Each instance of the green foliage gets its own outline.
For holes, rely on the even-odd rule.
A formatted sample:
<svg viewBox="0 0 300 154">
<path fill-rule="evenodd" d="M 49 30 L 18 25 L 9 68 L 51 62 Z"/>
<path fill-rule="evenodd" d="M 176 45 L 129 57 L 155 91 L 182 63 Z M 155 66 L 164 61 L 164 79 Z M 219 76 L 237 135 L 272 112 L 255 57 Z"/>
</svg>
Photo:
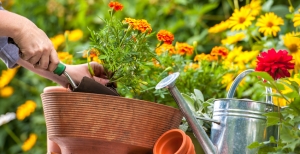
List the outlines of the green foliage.
<svg viewBox="0 0 300 154">
<path fill-rule="evenodd" d="M 279 127 L 279 137 L 276 141 L 273 136 L 269 141 L 260 143 L 256 142 L 252 143 L 248 148 L 259 148 L 259 153 L 288 153 L 299 152 L 300 148 L 300 107 L 299 89 L 300 85 L 296 82 L 292 82 L 289 78 L 284 78 L 276 81 L 265 72 L 256 72 L 252 73 L 266 80 L 262 84 L 266 86 L 276 90 L 276 93 L 272 94 L 274 96 L 282 98 L 286 99 L 286 101 L 290 102 L 287 106 L 280 109 L 279 112 L 271 112 L 264 114 L 267 118 L 267 126 L 273 126 L 275 125 Z M 284 95 L 281 91 L 285 89 L 284 85 L 292 89 L 292 92 Z M 271 143 L 278 145 L 274 147 L 267 146 Z M 300 79 L 300 78 L 296 76 L 294 77 Z"/>
<path fill-rule="evenodd" d="M 198 118 L 198 117 L 212 119 L 213 113 L 213 104 L 214 100 L 215 99 L 211 98 L 205 101 L 203 95 L 201 91 L 197 89 L 194 89 L 194 93 L 186 94 L 182 93 L 184 99 L 192 111 L 194 115 L 197 119 L 199 123 L 199 124 L 203 126 L 204 130 L 206 130 L 207 134 L 209 134 L 211 127 L 211 122 L 206 121 Z M 182 124 L 181 124 L 180 128 L 185 131 L 189 129 L 187 121 L 184 119 Z"/>
<path fill-rule="evenodd" d="M 112 15 L 109 20 L 104 20 L 105 27 L 97 31 L 91 31 L 91 49 L 96 49 L 99 53 L 99 58 L 105 70 L 107 76 L 110 82 L 117 82 L 122 85 L 121 87 L 127 88 L 129 92 L 131 90 L 135 91 L 138 88 L 141 81 L 140 75 L 143 70 L 143 65 L 151 60 L 155 56 L 153 52 L 150 48 L 148 44 L 148 39 L 151 35 L 147 34 L 151 31 L 141 32 L 135 30 L 131 25 L 127 25 L 123 23 Z"/>
</svg>

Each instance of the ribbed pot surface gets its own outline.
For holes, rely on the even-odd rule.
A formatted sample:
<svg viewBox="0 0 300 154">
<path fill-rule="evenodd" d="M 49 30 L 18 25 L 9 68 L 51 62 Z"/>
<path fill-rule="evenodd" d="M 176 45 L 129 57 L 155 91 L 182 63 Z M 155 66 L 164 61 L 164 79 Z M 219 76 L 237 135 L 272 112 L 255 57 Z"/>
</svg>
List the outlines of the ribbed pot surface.
<svg viewBox="0 0 300 154">
<path fill-rule="evenodd" d="M 182 117 L 180 110 L 167 106 L 151 102 L 115 96 L 88 93 L 68 92 L 51 92 L 41 94 L 46 122 L 48 137 L 59 145 L 63 153 L 82 154 L 91 153 L 116 154 L 120 154 L 137 153 L 141 154 L 151 153 L 154 145 L 156 141 L 162 134 L 171 129 L 178 128 L 180 124 Z"/>
</svg>

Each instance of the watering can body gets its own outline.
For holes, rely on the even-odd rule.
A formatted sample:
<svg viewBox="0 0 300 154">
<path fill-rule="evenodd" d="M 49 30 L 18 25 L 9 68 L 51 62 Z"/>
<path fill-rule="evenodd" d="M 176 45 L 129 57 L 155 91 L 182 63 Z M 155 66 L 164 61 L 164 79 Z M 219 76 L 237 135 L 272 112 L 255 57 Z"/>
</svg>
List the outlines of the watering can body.
<svg viewBox="0 0 300 154">
<path fill-rule="evenodd" d="M 267 112 L 273 111 L 277 111 L 277 107 L 272 104 L 268 104 L 263 102 L 257 102 L 252 100 L 244 99 L 238 99 L 227 98 L 223 99 L 219 99 L 215 100 L 214 104 L 213 119 L 221 122 L 218 124 L 214 123 L 212 124 L 211 133 L 210 137 L 212 142 L 218 149 L 218 153 L 223 154 L 253 154 L 257 153 L 258 149 L 250 149 L 246 147 L 255 141 L 260 142 L 269 140 L 269 137 L 272 136 L 276 139 L 278 135 L 278 126 L 266 127 L 266 118 L 263 114 Z"/>
<path fill-rule="evenodd" d="M 237 86 L 246 75 L 254 71 L 255 70 L 246 70 L 237 76 L 232 85 L 227 95 L 227 98 L 217 99 L 214 102 L 213 119 L 197 118 L 213 122 L 211 130 L 211 134 L 209 138 L 182 96 L 180 92 L 175 85 L 175 82 L 179 74 L 178 72 L 170 75 L 157 84 L 156 89 L 168 88 L 172 96 L 186 119 L 194 134 L 206 154 L 253 154 L 257 153 L 258 149 L 249 149 L 247 146 L 254 142 L 259 142 L 268 141 L 272 135 L 276 140 L 278 136 L 278 126 L 266 127 L 266 118 L 263 114 L 267 112 L 278 111 L 278 107 L 272 104 L 272 96 L 268 95 L 266 98 L 266 102 L 259 102 L 247 99 L 234 99 L 233 96 Z M 266 93 L 271 93 L 272 89 L 270 88 L 266 88 Z"/>
</svg>

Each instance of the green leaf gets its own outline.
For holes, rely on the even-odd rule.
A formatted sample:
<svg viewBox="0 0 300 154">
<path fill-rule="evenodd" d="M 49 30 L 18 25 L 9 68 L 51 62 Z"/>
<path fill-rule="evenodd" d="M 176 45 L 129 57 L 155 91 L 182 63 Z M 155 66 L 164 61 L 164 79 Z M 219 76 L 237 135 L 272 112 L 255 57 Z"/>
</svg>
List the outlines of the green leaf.
<svg viewBox="0 0 300 154">
<path fill-rule="evenodd" d="M 101 55 L 100 54 L 99 59 L 106 59 L 108 57 L 105 55 Z"/>
<path fill-rule="evenodd" d="M 267 126 L 277 125 L 280 121 L 280 115 L 282 115 L 276 112 L 270 112 L 263 115 L 267 116 Z"/>
<path fill-rule="evenodd" d="M 203 103 L 204 99 L 203 95 L 201 91 L 197 89 L 194 89 L 194 91 L 196 98 L 197 99 L 201 100 Z"/>
<path fill-rule="evenodd" d="M 257 72 L 252 72 L 249 74 L 255 75 L 264 79 L 265 80 L 272 82 L 275 80 L 266 72 L 262 72 L 256 71 Z"/>
<path fill-rule="evenodd" d="M 252 149 L 260 147 L 262 145 L 260 143 L 256 141 L 257 142 L 254 142 L 247 146 L 247 148 Z"/>
<path fill-rule="evenodd" d="M 195 112 L 196 111 L 194 105 L 194 101 L 191 97 L 186 94 L 182 94 L 183 97 L 186 102 L 190 108 L 191 110 Z"/>
</svg>

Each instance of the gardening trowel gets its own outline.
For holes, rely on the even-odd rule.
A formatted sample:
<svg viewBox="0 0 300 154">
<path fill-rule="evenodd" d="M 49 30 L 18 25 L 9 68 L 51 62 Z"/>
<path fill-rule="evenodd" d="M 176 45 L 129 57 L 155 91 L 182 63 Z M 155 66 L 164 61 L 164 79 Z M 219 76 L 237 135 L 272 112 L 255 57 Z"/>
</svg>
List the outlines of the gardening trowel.
<svg viewBox="0 0 300 154">
<path fill-rule="evenodd" d="M 60 75 L 64 74 L 72 87 L 72 91 L 75 92 L 80 92 L 91 93 L 102 94 L 118 96 L 120 95 L 112 88 L 106 87 L 106 86 L 99 83 L 92 79 L 87 77 L 83 77 L 83 78 L 79 84 L 78 87 L 72 79 L 70 75 L 65 71 L 66 67 L 64 64 L 60 63 L 59 63 L 58 67 L 54 70 L 54 73 L 60 76 Z"/>
</svg>

